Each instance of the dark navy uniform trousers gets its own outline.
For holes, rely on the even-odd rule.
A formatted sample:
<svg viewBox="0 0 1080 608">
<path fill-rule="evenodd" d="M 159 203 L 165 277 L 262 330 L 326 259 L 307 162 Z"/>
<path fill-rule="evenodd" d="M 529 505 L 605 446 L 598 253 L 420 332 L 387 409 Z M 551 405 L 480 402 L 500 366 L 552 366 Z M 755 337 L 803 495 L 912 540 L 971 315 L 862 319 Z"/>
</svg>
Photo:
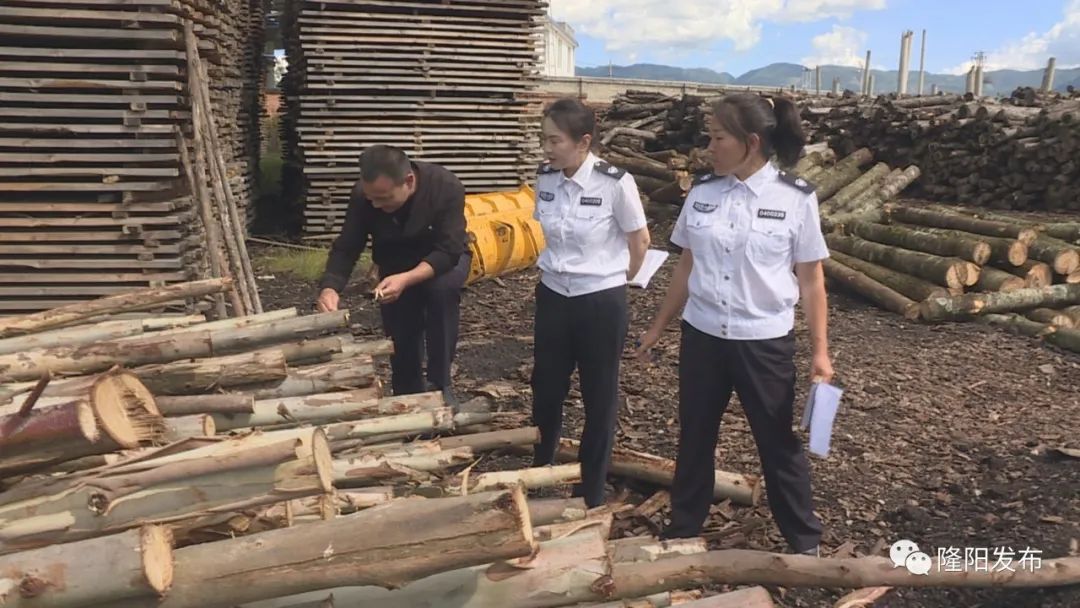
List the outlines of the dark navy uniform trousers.
<svg viewBox="0 0 1080 608">
<path fill-rule="evenodd" d="M 679 391 L 680 440 L 672 496 L 672 522 L 662 536 L 666 538 L 694 537 L 700 533 L 712 502 L 715 472 L 715 451 L 721 419 L 734 389 L 739 396 L 757 446 L 764 474 L 767 499 L 775 521 L 790 547 L 798 552 L 814 548 L 820 541 L 821 525 L 813 510 L 808 460 L 792 428 L 796 373 L 794 361 L 795 341 L 793 332 L 781 338 L 762 340 L 726 340 L 701 332 L 684 321 L 680 348 Z"/>
<path fill-rule="evenodd" d="M 579 457 L 582 468 L 582 483 L 574 488 L 574 495 L 583 497 L 590 508 L 604 504 L 604 490 L 610 459 L 618 410 L 619 372 L 627 326 L 627 289 L 625 285 L 579 296 L 566 297 L 541 284 L 536 288 L 536 309 L 534 331 L 534 366 L 532 378 L 533 402 L 533 422 L 540 429 L 541 441 L 534 448 L 534 466 L 553 464 L 561 433 L 563 405 L 569 391 L 572 372 L 578 368 L 585 417 Z"/>
<path fill-rule="evenodd" d="M 456 266 L 448 272 L 405 290 L 398 300 L 380 307 L 384 331 L 394 344 L 394 353 L 390 356 L 393 394 L 398 395 L 424 392 L 432 388 L 424 383 L 424 355 L 426 349 L 427 361 L 427 380 L 435 390 L 451 389 L 451 366 L 456 350 L 459 332 L 461 294 L 467 279 L 472 257 L 467 253 L 461 256 Z"/>
</svg>

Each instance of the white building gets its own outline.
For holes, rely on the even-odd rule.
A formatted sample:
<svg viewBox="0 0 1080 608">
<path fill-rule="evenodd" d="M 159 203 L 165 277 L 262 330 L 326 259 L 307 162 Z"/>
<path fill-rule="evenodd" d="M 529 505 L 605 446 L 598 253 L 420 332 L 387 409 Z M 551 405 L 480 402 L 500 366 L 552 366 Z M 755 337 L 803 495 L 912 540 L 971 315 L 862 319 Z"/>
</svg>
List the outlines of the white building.
<svg viewBox="0 0 1080 608">
<path fill-rule="evenodd" d="M 553 21 L 548 14 L 544 19 L 544 27 L 543 46 L 541 53 L 543 64 L 541 71 L 543 76 L 566 77 L 575 77 L 575 50 L 578 45 L 575 39 L 572 27 L 565 22 Z"/>
</svg>

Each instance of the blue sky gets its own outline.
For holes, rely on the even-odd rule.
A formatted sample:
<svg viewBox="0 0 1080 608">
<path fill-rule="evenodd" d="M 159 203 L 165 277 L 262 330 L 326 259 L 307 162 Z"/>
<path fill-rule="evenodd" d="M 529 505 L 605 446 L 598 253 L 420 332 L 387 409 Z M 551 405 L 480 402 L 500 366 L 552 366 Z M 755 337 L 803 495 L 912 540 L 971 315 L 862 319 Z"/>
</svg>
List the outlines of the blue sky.
<svg viewBox="0 0 1080 608">
<path fill-rule="evenodd" d="M 1024 69 L 1041 68 L 1052 54 L 1061 66 L 1080 65 L 1080 0 L 1029 0 L 1025 2 L 996 0 L 551 0 L 551 14 L 574 27 L 579 45 L 576 60 L 579 67 L 644 62 L 691 67 L 706 67 L 738 75 L 774 62 L 857 65 L 869 49 L 873 51 L 872 64 L 877 68 L 894 69 L 898 63 L 901 33 L 907 29 L 914 30 L 911 67 L 917 70 L 921 30 L 927 29 L 927 71 L 961 73 L 976 51 L 987 52 L 989 69 L 1011 68 Z"/>
</svg>

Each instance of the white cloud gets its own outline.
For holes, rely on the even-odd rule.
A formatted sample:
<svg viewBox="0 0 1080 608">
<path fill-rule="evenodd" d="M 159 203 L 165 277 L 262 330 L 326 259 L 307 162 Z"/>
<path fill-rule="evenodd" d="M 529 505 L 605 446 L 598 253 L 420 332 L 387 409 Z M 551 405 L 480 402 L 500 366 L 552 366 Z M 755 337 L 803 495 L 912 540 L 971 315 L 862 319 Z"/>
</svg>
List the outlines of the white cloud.
<svg viewBox="0 0 1080 608">
<path fill-rule="evenodd" d="M 1058 67 L 1071 67 L 1080 65 L 1080 0 L 1071 0 L 1064 6 L 1062 19 L 1045 32 L 1041 33 L 1032 32 L 1017 40 L 1011 41 L 1000 48 L 987 53 L 985 64 L 987 70 L 1008 69 L 1031 70 L 1045 67 L 1049 57 L 1056 57 Z M 970 60 L 948 70 L 951 74 L 965 74 L 973 64 Z"/>
<path fill-rule="evenodd" d="M 865 32 L 846 26 L 834 25 L 830 31 L 814 37 L 812 43 L 814 54 L 801 59 L 801 63 L 806 66 L 835 65 L 854 67 L 863 67 L 865 60 L 864 54 L 866 49 L 868 36 Z"/>
<path fill-rule="evenodd" d="M 658 52 L 667 51 L 685 55 L 718 42 L 730 41 L 739 52 L 752 48 L 760 41 L 763 23 L 770 22 L 811 21 L 829 18 L 844 18 L 860 10 L 876 10 L 885 8 L 887 0 L 558 0 L 551 0 L 551 8 L 554 18 L 568 22 L 580 33 L 603 40 L 607 51 L 621 56 L 645 47 Z"/>
</svg>

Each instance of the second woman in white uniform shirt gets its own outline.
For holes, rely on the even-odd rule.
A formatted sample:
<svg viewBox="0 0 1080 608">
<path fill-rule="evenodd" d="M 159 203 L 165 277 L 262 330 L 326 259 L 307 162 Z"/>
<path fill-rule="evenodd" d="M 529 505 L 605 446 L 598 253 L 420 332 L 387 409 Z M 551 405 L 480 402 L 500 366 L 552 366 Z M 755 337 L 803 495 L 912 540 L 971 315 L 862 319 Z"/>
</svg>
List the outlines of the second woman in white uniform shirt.
<svg viewBox="0 0 1080 608">
<path fill-rule="evenodd" d="M 584 498 L 589 508 L 603 504 L 605 481 L 613 442 L 618 406 L 619 369 L 628 321 L 626 283 L 640 268 L 650 241 L 641 199 L 632 176 L 601 160 L 590 152 L 596 126 L 594 112 L 577 99 L 566 98 L 554 102 L 545 112 L 543 122 L 543 147 L 547 161 L 538 169 L 535 216 L 543 230 L 546 246 L 537 263 L 543 274 L 536 295 L 533 389 L 533 419 L 541 434 L 541 442 L 534 447 L 534 466 L 549 465 L 554 460 L 561 432 L 563 405 L 574 369 L 578 368 L 585 418 L 579 457 L 582 467 L 582 482 L 573 493 Z"/>
<path fill-rule="evenodd" d="M 768 501 L 775 520 L 793 551 L 816 554 L 822 528 L 813 511 L 808 461 L 792 428 L 796 372 L 795 366 L 794 307 L 802 298 L 812 344 L 811 380 L 829 381 L 833 374 L 827 346 L 826 295 L 821 260 L 828 257 L 812 184 L 776 168 L 769 159 L 775 154 L 784 164 L 793 164 L 803 149 L 804 138 L 796 106 L 784 98 L 769 99 L 749 93 L 724 97 L 712 107 L 709 148 L 715 171 L 698 178 L 686 199 L 670 240 L 683 249 L 663 304 L 639 349 L 639 356 L 652 347 L 683 306 L 679 372 L 679 449 L 672 495 L 672 522 L 662 535 L 667 538 L 697 536 L 708 513 L 712 497 L 715 449 L 720 421 L 733 391 L 738 394 L 760 454 Z"/>
</svg>

